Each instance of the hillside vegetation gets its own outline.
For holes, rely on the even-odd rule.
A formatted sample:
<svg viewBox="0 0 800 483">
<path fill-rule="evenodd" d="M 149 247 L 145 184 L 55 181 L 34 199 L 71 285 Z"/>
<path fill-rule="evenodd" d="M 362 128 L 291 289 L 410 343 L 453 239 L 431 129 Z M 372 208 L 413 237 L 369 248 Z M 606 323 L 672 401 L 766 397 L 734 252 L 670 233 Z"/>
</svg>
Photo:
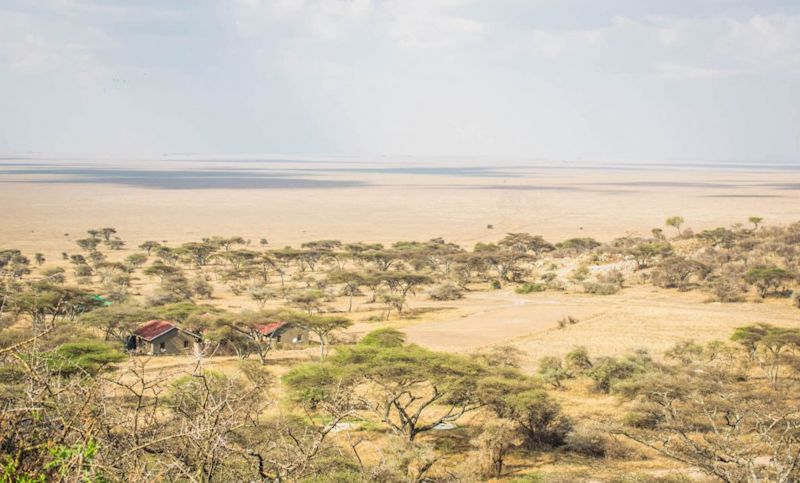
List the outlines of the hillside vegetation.
<svg viewBox="0 0 800 483">
<path fill-rule="evenodd" d="M 477 294 L 502 290 L 521 300 L 552 291 L 604 301 L 633 287 L 657 287 L 670 293 L 697 292 L 709 302 L 747 306 L 763 302 L 799 306 L 800 224 L 767 227 L 755 216 L 745 225 L 692 232 L 680 217 L 672 217 L 646 237 L 630 235 L 602 243 L 587 237 L 554 242 L 526 233 L 509 233 L 494 243 L 479 243 L 469 249 L 440 239 L 379 244 L 316 240 L 294 247 L 271 247 L 267 239 L 252 241 L 237 237 L 210 237 L 176 246 L 152 240 L 130 248 L 113 227 L 93 229 L 55 260 L 13 249 L 0 250 L 0 481 L 489 481 L 655 481 L 791 482 L 800 480 L 800 323 L 785 327 L 762 322 L 742 326 L 717 341 L 693 342 L 691 333 L 674 335 L 679 342 L 663 354 L 639 350 L 621 354 L 592 353 L 576 341 L 572 349 L 537 360 L 533 370 L 521 362 L 527 354 L 505 343 L 447 354 L 410 342 L 402 327 L 452 309 Z M 164 319 L 203 338 L 197 349 L 180 356 L 147 357 L 124 349 L 137 327 L 152 319 Z M 266 321 L 293 323 L 312 334 L 310 344 L 294 350 L 259 333 Z M 583 320 L 566 314 L 553 328 L 565 335 Z"/>
</svg>

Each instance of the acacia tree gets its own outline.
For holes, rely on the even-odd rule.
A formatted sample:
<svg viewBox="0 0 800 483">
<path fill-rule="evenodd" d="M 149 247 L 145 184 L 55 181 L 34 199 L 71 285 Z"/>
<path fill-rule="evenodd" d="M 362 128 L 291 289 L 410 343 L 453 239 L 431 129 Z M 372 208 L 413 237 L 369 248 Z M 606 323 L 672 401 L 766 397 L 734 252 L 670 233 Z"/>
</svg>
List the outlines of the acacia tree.
<svg viewBox="0 0 800 483">
<path fill-rule="evenodd" d="M 189 242 L 182 245 L 175 252 L 191 260 L 199 267 L 205 266 L 208 262 L 210 258 L 217 250 L 217 246 L 208 242 Z"/>
<path fill-rule="evenodd" d="M 471 256 L 480 260 L 473 260 L 471 263 L 475 266 L 487 265 L 495 269 L 497 275 L 501 280 L 509 282 L 518 281 L 520 274 L 524 271 L 519 267 L 522 262 L 532 260 L 532 256 L 525 252 L 504 247 L 492 244 L 477 243 Z"/>
<path fill-rule="evenodd" d="M 289 305 L 307 310 L 308 315 L 312 315 L 314 311 L 320 312 L 322 308 L 322 302 L 324 295 L 322 291 L 313 289 L 306 289 L 291 294 L 288 298 Z"/>
<path fill-rule="evenodd" d="M 796 275 L 785 269 L 773 266 L 759 266 L 751 269 L 745 274 L 745 279 L 749 284 L 753 285 L 757 288 L 759 295 L 763 298 L 771 294 L 778 294 L 785 291 L 784 287 L 786 283 L 795 279 Z"/>
<path fill-rule="evenodd" d="M 255 301 L 258 306 L 259 310 L 263 310 L 264 307 L 267 301 L 274 297 L 274 294 L 270 290 L 265 287 L 261 286 L 253 286 L 248 289 L 248 294 L 253 301 Z"/>
<path fill-rule="evenodd" d="M 365 262 L 373 263 L 377 270 L 383 272 L 387 271 L 401 261 L 401 253 L 396 250 L 391 250 L 383 249 L 382 245 L 377 245 L 382 248 L 378 248 L 374 247 L 361 251 L 354 252 L 352 256 L 360 261 Z"/>
<path fill-rule="evenodd" d="M 134 330 L 140 325 L 149 320 L 156 319 L 157 315 L 154 311 L 131 305 L 112 305 L 107 307 L 102 307 L 82 315 L 79 320 L 84 323 L 102 330 L 104 333 L 104 340 L 115 340 L 123 344 Z"/>
<path fill-rule="evenodd" d="M 330 334 L 336 331 L 344 329 L 352 325 L 352 321 L 345 317 L 339 316 L 323 316 L 319 315 L 305 314 L 298 312 L 283 312 L 277 317 L 283 320 L 296 324 L 301 327 L 316 335 L 319 340 L 320 348 L 320 358 L 324 359 L 326 355 L 326 350 Z"/>
<path fill-rule="evenodd" d="M 34 328 L 51 327 L 64 320 L 73 320 L 81 314 L 95 309 L 101 306 L 102 302 L 89 292 L 75 287 L 65 287 L 42 281 L 37 281 L 29 284 L 26 290 L 16 294 L 12 302 L 15 311 L 28 315 L 33 323 Z"/>
<path fill-rule="evenodd" d="M 207 330 L 207 338 L 217 344 L 230 345 L 240 357 L 245 358 L 254 352 L 258 355 L 261 364 L 266 364 L 268 355 L 274 348 L 274 342 L 262 333 L 263 328 L 274 314 L 262 312 L 244 312 L 236 315 L 228 314 L 212 318 Z"/>
<path fill-rule="evenodd" d="M 13 281 L 31 273 L 30 264 L 30 260 L 19 251 L 21 250 L 11 249 L 9 250 L 0 250 L 0 280 L 6 281 L 10 280 Z"/>
<path fill-rule="evenodd" d="M 683 217 L 679 216 L 673 216 L 666 219 L 665 224 L 667 226 L 674 227 L 677 231 L 680 236 L 681 231 L 680 228 L 685 221 Z"/>
<path fill-rule="evenodd" d="M 785 328 L 777 327 L 767 324 L 756 325 L 737 328 L 730 340 L 740 343 L 746 349 L 751 359 L 757 363 L 767 377 L 773 388 L 778 389 L 780 368 L 785 365 L 791 354 L 800 352 L 800 330 L 792 328 Z"/>
<path fill-rule="evenodd" d="M 94 252 L 97 248 L 97 246 L 101 243 L 100 239 L 93 237 L 88 238 L 76 240 L 76 243 L 80 248 L 89 252 Z"/>
<path fill-rule="evenodd" d="M 407 297 L 408 293 L 414 293 L 415 289 L 422 285 L 427 285 L 433 282 L 432 278 L 426 275 L 407 272 L 387 272 L 380 275 L 382 279 L 390 289 L 393 292 L 398 292 L 403 298 Z"/>
<path fill-rule="evenodd" d="M 125 263 L 131 267 L 131 268 L 136 269 L 141 268 L 147 261 L 148 255 L 141 253 L 133 253 L 125 258 Z"/>
<path fill-rule="evenodd" d="M 618 388 L 620 393 L 635 402 L 634 409 L 629 416 L 630 424 L 617 426 L 614 431 L 682 463 L 698 468 L 707 474 L 729 483 L 794 482 L 800 478 L 800 414 L 796 401 L 797 382 L 787 378 L 788 387 L 778 393 L 768 385 L 743 378 L 737 369 L 738 365 L 725 358 L 695 358 L 692 363 L 681 362 L 673 366 L 643 374 Z M 744 330 L 740 341 L 750 340 L 754 332 L 759 341 L 761 331 Z"/>
<path fill-rule="evenodd" d="M 664 257 L 672 254 L 673 250 L 671 245 L 666 242 L 652 241 L 640 243 L 628 250 L 628 254 L 634 257 L 637 264 L 637 269 L 640 270 L 649 267 L 651 261 L 659 257 Z"/>
<path fill-rule="evenodd" d="M 221 247 L 226 251 L 230 250 L 233 245 L 244 245 L 248 243 L 243 237 L 239 236 L 235 236 L 227 238 L 216 236 L 209 239 L 202 240 Z"/>
<path fill-rule="evenodd" d="M 482 403 L 475 393 L 476 382 L 484 373 L 481 366 L 474 361 L 460 356 L 433 352 L 415 345 L 405 344 L 391 339 L 386 345 L 382 345 L 383 338 L 371 338 L 372 342 L 341 348 L 325 362 L 297 368 L 289 373 L 284 380 L 296 394 L 309 399 L 325 397 L 326 388 L 346 384 L 354 390 L 365 382 L 370 386 L 360 396 L 379 417 L 386 424 L 412 442 L 421 434 L 432 430 L 440 424 L 457 420 L 465 414 L 481 407 Z"/>
<path fill-rule="evenodd" d="M 254 258 L 246 261 L 246 269 L 259 278 L 262 284 L 267 284 L 270 280 L 270 274 L 274 271 L 276 271 L 276 262 L 266 253 L 260 253 Z"/>
<path fill-rule="evenodd" d="M 100 228 L 100 233 L 103 237 L 106 242 L 110 241 L 112 235 L 116 234 L 117 232 L 116 228 L 110 227 Z"/>
<path fill-rule="evenodd" d="M 505 247 L 515 252 L 524 253 L 531 252 L 537 256 L 545 252 L 553 251 L 556 247 L 548 242 L 541 236 L 538 235 L 534 236 L 527 233 L 508 233 L 503 239 L 498 242 L 498 246 Z"/>
<path fill-rule="evenodd" d="M 699 261 L 689 259 L 677 256 L 671 256 L 661 261 L 653 274 L 653 282 L 657 285 L 666 288 L 676 288 L 680 291 L 688 291 L 692 275 L 702 279 L 709 273 L 710 269 Z"/>
<path fill-rule="evenodd" d="M 256 251 L 241 249 L 243 250 L 228 250 L 219 254 L 218 257 L 227 263 L 232 271 L 237 272 L 243 269 L 243 267 L 247 266 L 254 262 L 259 258 L 260 254 Z"/>
<path fill-rule="evenodd" d="M 353 296 L 360 294 L 359 287 L 365 284 L 366 280 L 364 275 L 356 272 L 351 272 L 339 270 L 328 273 L 327 280 L 332 283 L 341 283 L 345 285 L 344 294 L 349 297 L 348 313 L 352 311 Z"/>
<path fill-rule="evenodd" d="M 157 248 L 161 246 L 160 242 L 154 241 L 146 241 L 139 245 L 139 248 L 146 251 L 148 256 L 150 255 L 152 250 Z"/>
</svg>

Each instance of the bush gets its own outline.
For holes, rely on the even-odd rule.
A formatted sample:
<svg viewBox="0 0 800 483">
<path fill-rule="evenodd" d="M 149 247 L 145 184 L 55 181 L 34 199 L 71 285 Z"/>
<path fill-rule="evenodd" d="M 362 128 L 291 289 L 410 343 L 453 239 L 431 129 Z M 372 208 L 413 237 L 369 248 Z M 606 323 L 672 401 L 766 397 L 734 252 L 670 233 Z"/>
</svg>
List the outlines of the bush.
<svg viewBox="0 0 800 483">
<path fill-rule="evenodd" d="M 567 287 L 566 288 L 566 284 L 560 279 L 556 278 L 546 283 L 546 286 L 548 290 L 557 291 L 565 291 Z"/>
<path fill-rule="evenodd" d="M 594 381 L 594 389 L 599 392 L 608 393 L 612 390 L 615 383 L 628 379 L 637 374 L 641 374 L 650 369 L 652 365 L 652 361 L 646 353 L 641 352 L 633 355 L 626 356 L 620 360 L 609 357 L 602 358 L 589 370 L 585 373 Z"/>
<path fill-rule="evenodd" d="M 453 284 L 447 283 L 435 287 L 430 290 L 429 294 L 430 300 L 441 301 L 449 301 L 461 299 L 464 295 L 464 290 L 461 288 Z"/>
<path fill-rule="evenodd" d="M 611 295 L 615 294 L 620 291 L 620 286 L 616 284 L 599 282 L 584 282 L 583 286 L 586 293 L 597 295 Z"/>
<path fill-rule="evenodd" d="M 565 370 L 560 359 L 552 356 L 547 356 L 540 359 L 537 372 L 544 382 L 546 382 L 552 385 L 556 388 L 562 388 L 562 381 L 568 377 L 568 374 Z"/>
<path fill-rule="evenodd" d="M 579 283 L 584 281 L 588 278 L 589 274 L 589 270 L 587 266 L 583 265 L 577 267 L 571 272 L 568 279 L 574 283 Z"/>
<path fill-rule="evenodd" d="M 626 426 L 643 429 L 655 429 L 660 421 L 660 419 L 653 413 L 628 412 L 623 416 L 622 424 Z"/>
<path fill-rule="evenodd" d="M 402 347 L 406 341 L 406 335 L 396 329 L 389 327 L 384 327 L 386 328 L 377 329 L 367 334 L 360 340 L 358 344 L 364 346 L 369 346 L 387 348 L 393 348 Z"/>
<path fill-rule="evenodd" d="M 568 325 L 572 325 L 576 324 L 580 321 L 579 320 L 571 316 L 566 316 L 558 320 L 558 328 L 560 329 L 564 329 Z"/>
<path fill-rule="evenodd" d="M 482 433 L 471 442 L 478 448 L 478 458 L 480 465 L 482 476 L 486 477 L 495 478 L 500 476 L 503 471 L 505 459 L 507 455 L 513 448 L 522 443 L 523 439 L 519 431 L 511 421 L 502 421 L 495 423 L 486 424 Z"/>
<path fill-rule="evenodd" d="M 62 375 L 68 375 L 80 372 L 85 372 L 91 374 L 96 374 L 110 364 L 123 360 L 127 357 L 107 343 L 97 341 L 81 341 L 62 344 L 49 359 L 50 365 Z"/>
<path fill-rule="evenodd" d="M 607 436 L 598 430 L 583 428 L 577 428 L 566 436 L 565 442 L 566 449 L 570 451 L 584 456 L 595 457 L 605 457 L 607 453 Z"/>
<path fill-rule="evenodd" d="M 553 447 L 563 445 L 566 437 L 572 428 L 572 422 L 562 414 L 560 405 L 555 401 L 543 390 L 529 390 L 514 394 L 511 394 L 504 398 L 505 404 L 500 416 L 509 418 L 519 424 L 525 438 L 525 445 L 531 449 L 539 449 L 545 447 Z"/>
<path fill-rule="evenodd" d="M 538 292 L 542 292 L 546 290 L 546 286 L 544 284 L 536 283 L 527 283 L 527 282 L 515 288 L 515 292 L 519 294 L 526 294 Z"/>
<path fill-rule="evenodd" d="M 602 458 L 631 458 L 631 449 L 626 446 L 608 434 L 599 429 L 590 427 L 578 427 L 567 435 L 565 441 L 565 445 L 566 449 L 577 454 L 589 457 Z"/>
<path fill-rule="evenodd" d="M 213 296 L 213 286 L 207 281 L 200 277 L 198 277 L 192 281 L 191 286 L 191 290 L 199 297 L 206 299 L 211 299 Z"/>
<path fill-rule="evenodd" d="M 601 243 L 592 238 L 572 238 L 556 244 L 555 247 L 560 250 L 576 254 L 587 252 L 601 245 Z"/>
<path fill-rule="evenodd" d="M 618 269 L 613 269 L 608 271 L 599 273 L 597 277 L 598 282 L 605 284 L 617 285 L 621 289 L 623 285 L 625 280 L 624 274 Z"/>
<path fill-rule="evenodd" d="M 721 276 L 712 281 L 710 286 L 713 293 L 718 301 L 726 303 L 742 302 L 744 299 L 745 291 L 741 281 L 732 278 L 732 277 Z"/>
<path fill-rule="evenodd" d="M 680 291 L 685 291 L 689 290 L 693 277 L 702 280 L 708 273 L 709 269 L 700 262 L 676 256 L 672 256 L 663 260 L 654 271 L 652 275 L 652 280 L 655 285 L 664 288 L 676 288 Z"/>
<path fill-rule="evenodd" d="M 763 298 L 770 295 L 775 296 L 788 296 L 787 291 L 784 285 L 796 278 L 797 275 L 785 269 L 774 266 L 761 266 L 750 269 L 745 275 L 745 280 L 750 284 L 755 285 L 761 297 Z"/>
<path fill-rule="evenodd" d="M 577 373 L 582 373 L 591 368 L 592 364 L 587 351 L 585 347 L 580 346 L 575 348 L 565 355 L 565 362 L 567 370 Z"/>
<path fill-rule="evenodd" d="M 501 289 L 501 284 L 499 280 L 494 279 L 490 281 L 490 288 L 494 290 L 498 290 Z"/>
</svg>

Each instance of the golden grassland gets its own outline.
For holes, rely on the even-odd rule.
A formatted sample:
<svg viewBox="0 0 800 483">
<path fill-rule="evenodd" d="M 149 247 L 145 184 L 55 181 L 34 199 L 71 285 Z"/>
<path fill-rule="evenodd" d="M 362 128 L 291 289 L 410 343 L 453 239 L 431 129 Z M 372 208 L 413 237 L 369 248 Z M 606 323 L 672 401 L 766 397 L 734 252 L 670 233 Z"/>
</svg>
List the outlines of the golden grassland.
<svg viewBox="0 0 800 483">
<path fill-rule="evenodd" d="M 0 247 L 45 253 L 49 265 L 67 265 L 60 260 L 60 252 L 77 253 L 74 243 L 88 226 L 115 226 L 129 246 L 109 257 L 122 259 L 144 240 L 167 240 L 170 245 L 218 234 L 238 234 L 254 242 L 265 236 L 274 247 L 322 238 L 385 242 L 403 239 L 423 240 L 439 236 L 466 246 L 500 237 L 507 232 L 537 232 L 554 241 L 573 236 L 593 236 L 605 241 L 627 230 L 644 234 L 667 215 L 682 214 L 690 227 L 705 228 L 729 224 L 756 213 L 775 223 L 800 220 L 800 207 L 795 192 L 774 186 L 800 178 L 797 173 L 658 172 L 659 185 L 641 186 L 653 177 L 653 172 L 601 172 L 557 171 L 519 179 L 491 180 L 493 188 L 468 189 L 474 178 L 412 175 L 359 175 L 369 186 L 352 188 L 264 190 L 164 190 L 106 184 L 16 182 L 3 184 L 0 193 Z M 701 342 L 727 339 L 735 328 L 758 323 L 800 328 L 799 312 L 785 298 L 730 304 L 713 302 L 701 291 L 680 293 L 632 281 L 618 294 L 606 296 L 550 291 L 525 295 L 475 285 L 461 301 L 431 302 L 422 291 L 408 298 L 410 312 L 386 320 L 381 304 L 369 304 L 366 295 L 354 298 L 353 324 L 341 338 L 353 340 L 374 329 L 390 325 L 403 331 L 411 342 L 439 351 L 470 353 L 500 346 L 510 346 L 521 350 L 523 370 L 532 374 L 541 356 L 562 356 L 575 346 L 585 346 L 592 356 L 612 356 L 646 348 L 657 360 L 671 346 L 686 339 Z M 537 472 L 562 475 L 564 481 L 607 481 L 642 474 L 666 476 L 676 471 L 702 482 L 702 474 L 641 448 L 630 448 L 634 458 L 599 460 L 556 451 L 532 455 L 515 453 L 508 462 L 506 480 Z M 623 412 L 619 398 L 592 393 L 584 380 L 574 380 L 552 393 L 569 417 L 580 424 L 601 424 Z M 188 356 L 148 360 L 148 370 L 176 377 L 198 364 L 227 373 L 237 373 L 240 361 L 233 357 L 216 357 L 198 361 Z M 435 435 L 442 445 L 449 445 L 448 466 L 464 465 L 468 438 L 484 423 L 477 412 L 459 421 L 457 429 Z M 362 457 L 376 459 L 386 428 L 358 423 L 354 429 L 334 436 L 345 451 L 354 438 L 367 441 Z M 270 353 L 268 369 L 277 379 L 297 364 L 316 359 L 316 348 L 277 352 Z M 234 311 L 257 308 L 246 295 L 237 296 L 219 286 L 209 304 Z M 132 292 L 139 297 L 151 292 L 156 281 L 141 276 L 133 282 Z M 343 296 L 327 304 L 326 311 L 346 312 L 348 299 Z M 556 322 L 567 315 L 579 322 L 560 329 Z M 497 187 L 511 183 L 531 189 Z M 266 308 L 277 308 L 282 301 L 271 301 Z M 278 383 L 273 389 L 278 397 L 284 392 Z M 578 187 L 577 192 L 560 186 Z"/>
</svg>

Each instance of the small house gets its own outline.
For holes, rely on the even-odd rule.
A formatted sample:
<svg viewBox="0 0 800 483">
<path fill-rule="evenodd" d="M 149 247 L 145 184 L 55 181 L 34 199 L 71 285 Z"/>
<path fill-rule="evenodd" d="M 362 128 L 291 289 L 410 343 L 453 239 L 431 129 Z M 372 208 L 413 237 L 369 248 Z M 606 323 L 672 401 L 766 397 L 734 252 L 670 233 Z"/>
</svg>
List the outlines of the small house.
<svg viewBox="0 0 800 483">
<path fill-rule="evenodd" d="M 283 348 L 292 347 L 300 347 L 307 346 L 309 341 L 309 331 L 295 324 L 288 322 L 272 322 L 258 327 L 258 330 L 262 337 L 276 344 L 281 344 Z"/>
<path fill-rule="evenodd" d="M 134 331 L 133 335 L 129 338 L 127 346 L 128 350 L 149 355 L 178 355 L 192 353 L 197 349 L 202 341 L 201 336 L 178 327 L 169 321 L 161 320 L 151 320 Z"/>
</svg>

